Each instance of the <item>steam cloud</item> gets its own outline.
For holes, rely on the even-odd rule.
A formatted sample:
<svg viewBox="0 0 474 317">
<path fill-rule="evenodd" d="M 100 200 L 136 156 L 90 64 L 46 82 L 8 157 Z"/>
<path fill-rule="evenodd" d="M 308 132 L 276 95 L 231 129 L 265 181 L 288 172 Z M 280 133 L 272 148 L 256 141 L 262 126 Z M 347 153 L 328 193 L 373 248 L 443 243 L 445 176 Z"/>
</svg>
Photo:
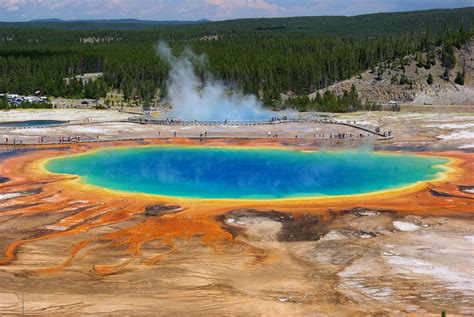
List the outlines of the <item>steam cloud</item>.
<svg viewBox="0 0 474 317">
<path fill-rule="evenodd" d="M 264 109 L 263 105 L 255 96 L 239 94 L 235 92 L 229 93 L 229 88 L 222 83 L 211 79 L 203 83 L 194 72 L 195 66 L 204 66 L 207 58 L 203 55 L 197 55 L 188 49 L 183 51 L 180 56 L 174 56 L 168 45 L 164 42 L 160 42 L 157 47 L 157 52 L 163 60 L 167 62 L 171 67 L 168 80 L 168 101 L 172 106 L 172 115 L 183 120 L 198 120 L 202 121 L 209 120 L 250 120 L 269 119 L 273 116 L 276 116 L 274 112 Z"/>
</svg>

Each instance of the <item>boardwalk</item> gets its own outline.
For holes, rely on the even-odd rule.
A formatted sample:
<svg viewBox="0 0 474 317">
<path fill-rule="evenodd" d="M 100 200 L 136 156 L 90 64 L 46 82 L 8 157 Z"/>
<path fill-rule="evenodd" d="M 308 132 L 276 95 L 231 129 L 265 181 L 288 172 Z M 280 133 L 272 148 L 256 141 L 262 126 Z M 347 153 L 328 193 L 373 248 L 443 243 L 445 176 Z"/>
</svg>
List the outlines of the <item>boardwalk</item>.
<svg viewBox="0 0 474 317">
<path fill-rule="evenodd" d="M 391 132 L 382 132 L 378 129 L 373 129 L 360 125 L 353 121 L 339 121 L 327 119 L 312 120 L 308 119 L 301 119 L 246 121 L 193 121 L 167 120 L 147 120 L 138 117 L 134 117 L 127 120 L 95 121 L 79 121 L 49 126 L 12 128 L 3 128 L 4 135 L 1 144 L 5 146 L 26 146 L 57 145 L 94 142 L 127 141 L 159 138 L 164 139 L 179 137 L 203 140 L 213 138 L 226 139 L 254 139 L 271 138 L 284 139 L 332 141 L 339 140 L 355 141 L 370 140 L 387 140 L 392 138 Z M 317 130 L 322 126 L 326 126 L 323 132 Z M 139 132 L 146 128 L 146 132 Z"/>
<path fill-rule="evenodd" d="M 216 120 L 210 121 L 192 121 L 170 120 L 171 119 L 163 120 L 158 120 L 138 118 L 134 117 L 129 119 L 129 122 L 133 122 L 141 124 L 168 125 L 195 126 L 206 126 L 229 125 L 249 126 L 262 125 L 272 125 L 288 123 L 309 123 L 332 124 L 343 125 L 364 131 L 385 138 L 390 138 L 390 135 L 379 132 L 381 131 L 372 130 L 366 127 L 359 125 L 354 121 L 346 121 L 326 119 L 311 120 L 309 119 L 297 119 L 275 120 L 258 120 L 236 121 L 229 120 L 221 121 Z"/>
</svg>

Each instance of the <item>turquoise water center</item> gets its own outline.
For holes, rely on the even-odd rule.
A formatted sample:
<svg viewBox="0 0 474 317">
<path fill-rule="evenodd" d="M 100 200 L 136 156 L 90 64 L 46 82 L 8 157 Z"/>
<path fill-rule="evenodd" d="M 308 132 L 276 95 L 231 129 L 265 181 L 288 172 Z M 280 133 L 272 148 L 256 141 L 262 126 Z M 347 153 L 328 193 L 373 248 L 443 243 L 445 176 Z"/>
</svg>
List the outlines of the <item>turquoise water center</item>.
<svg viewBox="0 0 474 317">
<path fill-rule="evenodd" d="M 399 154 L 382 154 L 370 151 L 305 151 L 282 149 L 223 147 L 155 146 L 145 147 L 109 148 L 83 154 L 56 158 L 47 162 L 46 169 L 51 172 L 78 175 L 83 182 L 115 190 L 191 198 L 266 199 L 317 196 L 350 195 L 397 188 L 413 184 L 420 181 L 433 180 L 446 168 L 441 165 L 449 162 L 446 158 Z"/>
</svg>

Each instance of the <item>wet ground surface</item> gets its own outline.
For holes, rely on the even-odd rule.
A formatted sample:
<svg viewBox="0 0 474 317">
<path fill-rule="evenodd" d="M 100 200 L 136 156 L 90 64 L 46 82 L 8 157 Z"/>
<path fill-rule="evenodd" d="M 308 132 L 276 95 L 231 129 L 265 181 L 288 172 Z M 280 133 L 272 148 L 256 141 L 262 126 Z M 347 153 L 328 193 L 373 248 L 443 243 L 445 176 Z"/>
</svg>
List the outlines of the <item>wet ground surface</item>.
<svg viewBox="0 0 474 317">
<path fill-rule="evenodd" d="M 141 224 L 151 217 L 157 226 L 163 225 L 168 214 L 150 215 L 151 210 L 175 210 L 174 216 L 179 218 L 178 205 L 154 207 L 125 221 L 78 231 L 71 235 L 56 235 L 95 221 L 94 216 L 68 228 L 58 225 L 62 220 L 90 211 L 93 206 L 82 208 L 71 203 L 70 207 L 34 215 L 20 214 L 0 215 L 0 229 L 3 249 L 13 241 L 29 240 L 50 235 L 48 239 L 33 241 L 15 250 L 15 259 L 0 270 L 0 309 L 3 314 L 21 314 L 23 297 L 24 307 L 28 314 L 43 315 L 82 314 L 182 315 L 191 313 L 195 315 L 254 315 L 297 315 L 335 313 L 344 315 L 365 314 L 386 314 L 415 312 L 421 315 L 443 311 L 469 315 L 474 313 L 474 279 L 471 268 L 474 237 L 474 222 L 471 217 L 416 216 L 395 211 L 356 207 L 343 211 L 329 211 L 329 217 L 310 213 L 296 215 L 275 210 L 238 209 L 216 216 L 217 224 L 233 238 L 227 242 L 219 242 L 210 248 L 205 246 L 198 234 L 191 238 L 179 239 L 170 245 L 160 243 L 160 239 L 146 241 L 140 245 L 140 256 L 129 259 L 131 250 L 120 242 L 110 245 L 106 236 Z M 48 272 L 45 268 L 55 266 L 68 259 L 73 247 L 87 240 L 89 245 L 64 269 Z M 126 269 L 108 273 L 99 266 L 122 266 L 127 261 Z"/>
</svg>

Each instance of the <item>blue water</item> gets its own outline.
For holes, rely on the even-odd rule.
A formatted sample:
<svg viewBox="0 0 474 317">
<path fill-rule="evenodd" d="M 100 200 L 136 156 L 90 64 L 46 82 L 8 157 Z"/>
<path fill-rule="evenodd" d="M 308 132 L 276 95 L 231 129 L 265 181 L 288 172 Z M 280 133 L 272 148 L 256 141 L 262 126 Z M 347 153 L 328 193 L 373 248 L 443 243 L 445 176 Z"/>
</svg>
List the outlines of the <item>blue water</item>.
<svg viewBox="0 0 474 317">
<path fill-rule="evenodd" d="M 379 154 L 367 151 L 309 152 L 278 149 L 222 148 L 199 147 L 154 146 L 154 147 L 111 148 L 85 154 L 54 159 L 47 162 L 46 169 L 52 172 L 80 175 L 86 183 L 124 191 L 194 198 L 257 198 L 261 199 L 306 196 L 357 194 L 400 187 L 424 180 L 434 179 L 443 168 L 435 165 L 447 163 L 447 159 L 435 157 L 425 157 L 410 155 L 399 155 Z"/>
<path fill-rule="evenodd" d="M 11 127 L 9 128 L 18 127 L 29 127 L 48 126 L 62 124 L 67 122 L 69 121 L 51 120 L 28 120 L 26 121 L 3 122 L 0 122 L 0 127 Z"/>
</svg>

